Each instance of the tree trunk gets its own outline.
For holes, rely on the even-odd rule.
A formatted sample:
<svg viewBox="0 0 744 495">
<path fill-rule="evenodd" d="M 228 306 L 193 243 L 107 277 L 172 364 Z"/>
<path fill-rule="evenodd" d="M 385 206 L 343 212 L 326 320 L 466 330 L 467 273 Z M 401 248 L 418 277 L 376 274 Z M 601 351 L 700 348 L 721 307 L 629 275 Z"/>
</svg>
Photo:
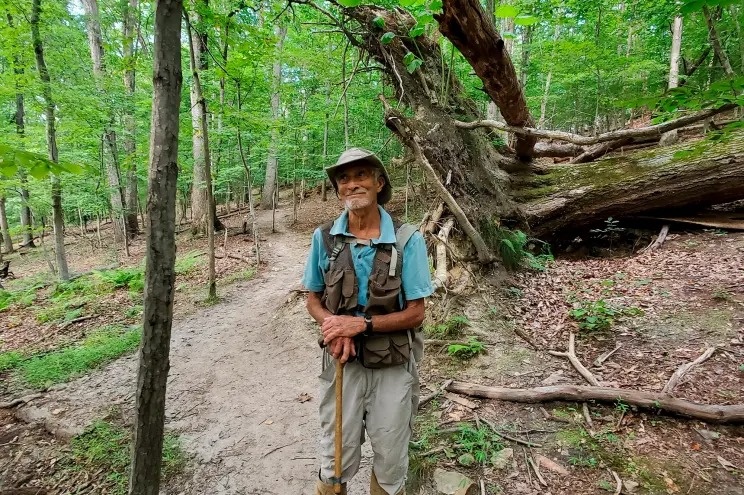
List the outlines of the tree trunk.
<svg viewBox="0 0 744 495">
<path fill-rule="evenodd" d="M 445 0 L 442 14 L 435 15 L 441 32 L 456 46 L 471 65 L 483 83 L 486 92 L 499 108 L 506 122 L 511 125 L 534 127 L 534 121 L 529 112 L 523 92 L 503 39 L 495 29 L 489 15 L 484 12 L 478 0 Z M 532 151 L 536 140 L 529 136 L 518 136 L 516 143 L 516 153 L 521 158 L 528 158 L 532 156 Z"/>
<path fill-rule="evenodd" d="M 181 39 L 182 0 L 157 0 L 155 8 L 153 58 L 153 87 L 150 165 L 148 182 L 146 263 L 142 342 L 139 357 L 133 443 L 129 495 L 158 495 L 160 481 L 167 378 L 169 369 L 169 353 L 173 311 L 173 300 L 175 277 L 175 205 L 178 170 L 179 111 L 182 85 L 181 58 Z"/>
<path fill-rule="evenodd" d="M 710 11 L 707 5 L 703 5 L 703 11 L 708 29 L 709 37 L 715 53 L 722 65 L 725 73 L 727 77 L 734 77 L 735 75 L 727 55 L 720 42 L 720 40 L 714 20 Z"/>
<path fill-rule="evenodd" d="M 273 207 L 274 203 L 274 197 L 277 192 L 276 185 L 278 178 L 278 159 L 277 155 L 278 151 L 279 131 L 278 127 L 280 118 L 279 112 L 280 100 L 281 79 L 282 75 L 281 66 L 281 55 L 284 40 L 287 31 L 287 27 L 276 26 L 274 32 L 277 39 L 275 49 L 273 68 L 272 91 L 271 105 L 272 107 L 272 116 L 271 133 L 265 178 L 261 201 L 262 208 L 269 209 Z"/>
<path fill-rule="evenodd" d="M 208 240 L 208 301 L 215 301 L 217 297 L 216 290 L 215 267 L 214 219 L 216 218 L 215 203 L 212 196 L 211 169 L 211 162 L 208 133 L 206 103 L 200 80 L 200 72 L 197 66 L 196 55 L 191 26 L 187 18 L 187 31 L 189 43 L 190 67 L 192 74 L 192 93 L 196 98 L 197 105 L 202 106 L 201 119 L 199 124 L 203 147 L 205 188 L 207 195 L 206 231 Z"/>
<path fill-rule="evenodd" d="M 680 16 L 676 16 L 673 24 L 672 43 L 670 57 L 670 69 L 669 74 L 668 89 L 672 89 L 679 86 L 679 64 L 681 49 L 683 18 Z M 678 142 L 678 134 L 676 129 L 663 135 L 660 142 L 663 145 L 669 145 Z"/>
<path fill-rule="evenodd" d="M 522 202 L 526 221 L 530 225 L 532 234 L 540 238 L 563 238 L 600 222 L 610 216 L 617 217 L 629 216 L 658 210 L 719 204 L 744 198 L 744 133 L 738 133 L 725 142 L 697 144 L 699 148 L 686 157 L 675 157 L 675 153 L 686 150 L 685 145 L 671 146 L 581 165 L 551 166 L 548 175 L 533 176 L 513 194 Z"/>
<path fill-rule="evenodd" d="M 21 182 L 20 191 L 21 202 L 20 209 L 20 222 L 23 234 L 22 245 L 28 247 L 35 247 L 33 239 L 33 231 L 31 210 L 29 205 L 30 195 L 28 188 L 28 181 L 25 173 L 19 171 L 20 181 Z"/>
<path fill-rule="evenodd" d="M 541 103 L 541 110 L 540 117 L 537 124 L 537 128 L 543 128 L 545 120 L 547 105 L 549 97 L 552 76 L 553 62 L 555 54 L 555 48 L 558 42 L 560 33 L 560 24 L 556 23 L 554 30 L 554 37 L 553 41 L 554 43 L 550 58 L 551 66 L 546 79 L 544 94 Z"/>
<path fill-rule="evenodd" d="M 523 92 L 527 82 L 527 77 L 529 66 L 529 61 L 530 47 L 533 29 L 531 25 L 524 28 L 522 35 L 522 44 L 521 48 L 522 52 L 521 56 L 520 81 Z"/>
<path fill-rule="evenodd" d="M 331 97 L 330 99 L 331 89 L 330 81 L 328 79 L 326 89 L 326 103 L 324 123 L 323 141 L 322 158 L 322 162 L 324 167 L 329 165 L 328 160 L 328 147 L 329 129 L 330 113 Z M 321 198 L 323 202 L 327 201 L 327 181 L 324 175 L 321 184 Z"/>
<path fill-rule="evenodd" d="M 136 75 L 135 70 L 136 63 L 135 54 L 136 50 L 135 33 L 137 20 L 136 15 L 139 9 L 138 0 L 129 0 L 124 10 L 123 31 L 123 52 L 125 63 L 124 77 L 125 97 L 123 149 L 125 154 L 124 160 L 126 173 L 125 209 L 125 215 L 127 235 L 132 238 L 139 234 L 139 227 L 137 211 L 138 195 L 137 161 L 136 148 L 136 131 L 135 103 L 134 99 Z"/>
<path fill-rule="evenodd" d="M 3 194 L 0 198 L 0 229 L 2 236 L 3 244 L 3 248 L 2 253 L 7 254 L 13 252 L 13 246 L 12 239 L 10 235 L 9 228 L 6 211 L 6 199 Z"/>
<path fill-rule="evenodd" d="M 124 215 L 125 206 L 119 171 L 119 166 L 116 133 L 113 127 L 115 116 L 112 104 L 108 103 L 108 120 L 104 127 L 103 138 L 103 153 L 109 188 L 110 202 L 114 218 L 113 226 L 116 242 L 122 242 L 125 234 L 122 228 L 123 223 L 116 221 Z M 104 59 L 104 53 L 103 42 L 101 33 L 99 9 L 97 0 L 81 0 L 86 14 L 86 21 L 89 45 L 93 67 L 93 73 L 98 91 L 103 97 L 107 99 L 105 86 L 106 70 Z"/>
<path fill-rule="evenodd" d="M 39 24 L 41 9 L 41 0 L 32 0 L 32 12 L 30 20 L 32 35 L 32 40 L 35 56 L 36 65 L 43 88 L 43 96 L 45 107 L 46 136 L 49 159 L 54 162 L 58 162 L 58 151 L 56 141 L 55 116 L 55 105 L 52 98 L 51 81 L 44 57 L 43 45 L 41 39 Z M 53 175 L 51 180 L 52 186 L 52 202 L 56 260 L 59 277 L 62 281 L 67 281 L 69 277 L 64 241 L 64 216 L 62 207 L 61 184 L 57 176 Z"/>
<path fill-rule="evenodd" d="M 193 178 L 191 195 L 192 215 L 192 232 L 197 233 L 207 233 L 208 227 L 208 221 L 207 216 L 209 212 L 206 170 L 204 151 L 206 137 L 203 132 L 201 120 L 206 120 L 206 111 L 207 105 L 201 105 L 193 83 L 190 88 L 192 127 Z M 199 32 L 191 38 L 194 46 L 190 48 L 195 54 L 197 71 L 204 71 L 207 67 L 206 36 Z M 200 8 L 195 8 L 190 16 L 193 23 L 198 27 L 201 22 Z M 199 0 L 206 4 L 208 0 Z"/>
</svg>

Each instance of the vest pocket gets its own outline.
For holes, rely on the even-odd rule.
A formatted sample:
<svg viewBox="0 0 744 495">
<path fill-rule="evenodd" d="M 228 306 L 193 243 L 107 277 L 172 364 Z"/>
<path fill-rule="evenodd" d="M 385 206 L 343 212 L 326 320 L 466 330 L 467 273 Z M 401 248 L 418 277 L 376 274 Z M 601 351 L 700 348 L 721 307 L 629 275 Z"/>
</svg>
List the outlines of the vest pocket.
<svg viewBox="0 0 744 495">
<path fill-rule="evenodd" d="M 399 298 L 401 286 L 401 279 L 397 277 L 386 277 L 385 283 L 379 283 L 380 276 L 375 278 L 370 278 L 369 283 L 368 301 L 364 311 L 368 314 L 373 315 L 388 314 L 399 310 Z"/>
<path fill-rule="evenodd" d="M 322 301 L 326 308 L 334 314 L 342 314 L 356 309 L 358 298 L 358 289 L 354 271 L 350 269 L 337 269 L 325 273 L 324 278 L 325 285 L 326 285 Z"/>
<path fill-rule="evenodd" d="M 375 334 L 363 337 L 362 350 L 360 360 L 363 366 L 368 368 L 377 369 L 400 365 L 408 362 L 411 350 L 408 331 Z"/>
</svg>

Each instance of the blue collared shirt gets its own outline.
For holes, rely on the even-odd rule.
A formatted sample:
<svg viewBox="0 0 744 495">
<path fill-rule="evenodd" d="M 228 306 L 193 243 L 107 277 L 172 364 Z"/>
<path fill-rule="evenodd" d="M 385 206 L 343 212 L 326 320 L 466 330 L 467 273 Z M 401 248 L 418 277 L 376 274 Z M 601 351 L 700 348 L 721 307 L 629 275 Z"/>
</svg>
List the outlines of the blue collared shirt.
<svg viewBox="0 0 744 495">
<path fill-rule="evenodd" d="M 406 300 L 410 301 L 430 296 L 434 290 L 432 285 L 425 242 L 423 237 L 417 230 L 404 247 L 402 271 L 402 287 Z M 396 234 L 392 218 L 382 207 L 378 206 L 381 218 L 380 238 L 371 240 L 371 246 L 348 243 L 346 248 L 350 248 L 359 288 L 358 303 L 361 308 L 367 303 L 369 277 L 371 272 L 376 250 L 375 244 L 395 244 Z M 314 232 L 302 282 L 305 288 L 313 292 L 323 292 L 325 288 L 324 274 L 329 268 L 329 261 L 323 240 L 321 229 L 317 228 Z M 348 211 L 344 211 L 334 222 L 329 234 L 354 237 L 348 230 Z"/>
</svg>

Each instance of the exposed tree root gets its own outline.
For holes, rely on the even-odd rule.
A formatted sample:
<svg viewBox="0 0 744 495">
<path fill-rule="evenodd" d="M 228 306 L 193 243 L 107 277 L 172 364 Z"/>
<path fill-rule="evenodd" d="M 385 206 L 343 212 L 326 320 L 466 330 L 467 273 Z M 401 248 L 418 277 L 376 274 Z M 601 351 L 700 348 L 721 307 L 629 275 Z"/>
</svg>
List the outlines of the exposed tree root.
<svg viewBox="0 0 744 495">
<path fill-rule="evenodd" d="M 682 365 L 675 371 L 661 392 L 667 394 L 671 394 L 684 376 L 694 367 L 704 362 L 712 356 L 716 349 L 715 347 L 708 347 L 703 354 L 693 361 Z"/>
</svg>

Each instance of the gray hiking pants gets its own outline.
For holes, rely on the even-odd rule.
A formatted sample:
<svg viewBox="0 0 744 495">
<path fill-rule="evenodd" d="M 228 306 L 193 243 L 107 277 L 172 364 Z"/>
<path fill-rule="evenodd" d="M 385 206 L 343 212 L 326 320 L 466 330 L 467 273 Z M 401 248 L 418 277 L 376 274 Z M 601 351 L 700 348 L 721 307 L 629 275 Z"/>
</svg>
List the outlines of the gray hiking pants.
<svg viewBox="0 0 744 495">
<path fill-rule="evenodd" d="M 348 482 L 358 471 L 361 459 L 361 446 L 364 441 L 364 430 L 369 437 L 374 454 L 373 469 L 380 486 L 391 495 L 397 493 L 404 486 L 408 467 L 408 448 L 414 417 L 419 403 L 419 380 L 415 361 L 412 357 L 408 364 L 382 369 L 367 369 L 356 361 L 345 364 L 343 378 L 343 422 L 342 429 L 343 443 L 342 482 Z M 334 476 L 335 401 L 335 360 L 324 350 L 323 355 L 323 371 L 319 377 L 321 402 L 319 407 L 321 431 L 320 448 L 320 479 L 327 484 Z"/>
</svg>

